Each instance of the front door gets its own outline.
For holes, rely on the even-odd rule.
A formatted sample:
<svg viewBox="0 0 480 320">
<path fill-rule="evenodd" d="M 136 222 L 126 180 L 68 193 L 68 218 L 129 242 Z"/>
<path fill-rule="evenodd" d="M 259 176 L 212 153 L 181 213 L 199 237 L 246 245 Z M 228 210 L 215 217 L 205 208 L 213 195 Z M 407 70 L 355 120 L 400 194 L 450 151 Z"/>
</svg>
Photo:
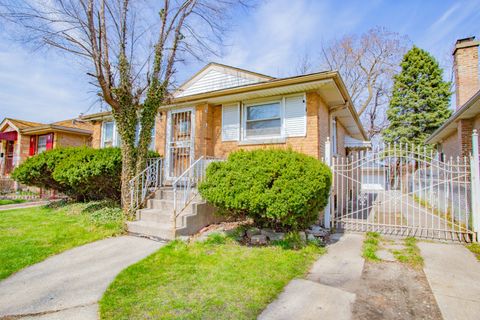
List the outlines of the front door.
<svg viewBox="0 0 480 320">
<path fill-rule="evenodd" d="M 14 148 L 14 141 L 6 141 L 6 147 L 5 170 L 5 174 L 9 174 L 13 169 Z"/>
<path fill-rule="evenodd" d="M 167 179 L 174 179 L 180 176 L 191 164 L 193 160 L 194 134 L 194 109 L 190 108 L 186 109 L 179 109 L 170 111 L 168 116 L 167 125 L 167 145 L 166 174 Z"/>
</svg>

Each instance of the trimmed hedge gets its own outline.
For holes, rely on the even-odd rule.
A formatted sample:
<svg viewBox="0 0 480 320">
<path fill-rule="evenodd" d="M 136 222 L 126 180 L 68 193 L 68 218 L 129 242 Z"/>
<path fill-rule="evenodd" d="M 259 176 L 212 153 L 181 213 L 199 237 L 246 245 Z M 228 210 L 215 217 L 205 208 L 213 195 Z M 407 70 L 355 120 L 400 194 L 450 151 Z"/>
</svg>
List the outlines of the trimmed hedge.
<svg viewBox="0 0 480 320">
<path fill-rule="evenodd" d="M 117 148 L 94 149 L 89 147 L 71 147 L 69 148 L 59 148 L 48 151 L 29 158 L 15 169 L 12 175 L 15 180 L 27 185 L 56 190 L 62 193 L 81 201 L 109 199 L 119 201 L 121 196 L 121 169 L 122 165 L 121 156 L 121 150 Z M 149 156 L 159 156 L 155 153 L 150 153 Z"/>
<path fill-rule="evenodd" d="M 285 231 L 305 229 L 318 220 L 318 214 L 327 204 L 332 179 L 331 172 L 327 165 L 312 157 L 289 150 L 269 149 L 271 150 L 238 151 L 231 154 L 225 162 L 212 162 L 207 169 L 206 179 L 198 186 L 202 197 L 220 209 L 220 214 L 230 217 L 239 218 L 247 217 L 253 219 L 256 225 Z"/>
</svg>

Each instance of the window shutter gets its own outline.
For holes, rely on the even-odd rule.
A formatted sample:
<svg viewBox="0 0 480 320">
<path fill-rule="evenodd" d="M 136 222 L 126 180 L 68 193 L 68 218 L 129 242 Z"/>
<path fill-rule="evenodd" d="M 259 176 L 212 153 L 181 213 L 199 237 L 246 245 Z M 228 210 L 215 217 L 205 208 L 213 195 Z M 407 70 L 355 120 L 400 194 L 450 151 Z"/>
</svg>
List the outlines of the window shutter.
<svg viewBox="0 0 480 320">
<path fill-rule="evenodd" d="M 55 134 L 51 133 L 47 135 L 47 139 L 46 150 L 50 150 L 53 149 L 53 139 L 54 135 Z"/>
<path fill-rule="evenodd" d="M 240 133 L 240 107 L 239 102 L 235 104 L 225 105 L 222 106 L 222 141 L 238 141 Z"/>
<path fill-rule="evenodd" d="M 37 145 L 36 140 L 36 136 L 30 136 L 29 154 L 29 156 L 32 156 L 36 154 L 36 149 Z"/>
<path fill-rule="evenodd" d="M 285 135 L 288 137 L 297 137 L 306 135 L 306 108 L 305 99 L 303 95 L 302 96 L 288 97 L 285 98 Z"/>
</svg>

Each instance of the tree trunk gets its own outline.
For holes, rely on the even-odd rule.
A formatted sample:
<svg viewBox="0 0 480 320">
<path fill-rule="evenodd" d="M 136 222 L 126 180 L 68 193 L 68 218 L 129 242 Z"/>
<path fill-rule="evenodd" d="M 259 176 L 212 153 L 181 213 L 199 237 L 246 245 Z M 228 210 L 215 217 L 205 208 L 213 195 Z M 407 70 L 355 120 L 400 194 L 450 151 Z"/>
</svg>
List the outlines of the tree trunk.
<svg viewBox="0 0 480 320">
<path fill-rule="evenodd" d="M 127 218 L 131 218 L 135 212 L 131 212 L 130 208 L 131 204 L 131 192 L 129 182 L 135 175 L 135 150 L 128 146 L 122 146 L 122 158 L 121 191 L 121 199 L 122 207 L 123 211 L 127 214 Z"/>
</svg>

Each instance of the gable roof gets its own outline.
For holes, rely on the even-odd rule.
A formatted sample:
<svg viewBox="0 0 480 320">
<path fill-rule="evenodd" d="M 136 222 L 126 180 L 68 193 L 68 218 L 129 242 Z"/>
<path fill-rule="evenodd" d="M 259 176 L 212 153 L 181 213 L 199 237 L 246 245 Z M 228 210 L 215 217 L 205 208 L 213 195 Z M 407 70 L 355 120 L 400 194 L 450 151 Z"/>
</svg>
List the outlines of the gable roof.
<svg viewBox="0 0 480 320">
<path fill-rule="evenodd" d="M 75 122 L 74 119 L 64 120 L 48 124 L 41 123 L 9 118 L 5 118 L 0 124 L 0 130 L 4 129 L 6 125 L 13 125 L 20 133 L 31 134 L 40 134 L 49 132 L 54 131 L 60 131 L 80 134 L 81 135 L 89 135 L 92 133 L 91 128 L 92 128 L 90 123 L 85 123 Z"/>
<path fill-rule="evenodd" d="M 17 128 L 21 130 L 22 129 L 36 126 L 43 125 L 42 123 L 34 122 L 10 118 L 6 118 L 2 121 L 1 126 L 0 130 L 1 129 L 3 129 L 5 123 L 9 122 L 15 126 Z"/>
<path fill-rule="evenodd" d="M 74 118 L 75 119 L 70 119 L 54 122 L 50 124 L 56 126 L 61 126 L 76 129 L 92 130 L 92 124 L 88 122 L 78 121 L 78 119 Z"/>
<path fill-rule="evenodd" d="M 340 75 L 337 71 L 326 71 L 315 73 L 271 80 L 215 90 L 210 90 L 186 96 L 179 96 L 174 98 L 171 103 L 159 108 L 169 108 L 173 106 L 187 106 L 190 104 L 200 102 L 204 103 L 219 104 L 235 101 L 260 98 L 278 95 L 283 95 L 311 91 L 317 91 L 331 111 L 336 110 L 336 116 L 354 138 L 361 140 L 367 140 L 367 136 L 362 124 L 352 102 L 347 89 Z"/>
<path fill-rule="evenodd" d="M 464 119 L 470 119 L 480 114 L 480 90 L 471 98 L 459 109 L 439 128 L 431 135 L 424 142 L 434 144 L 440 142 L 452 134 L 457 128 L 457 121 Z"/>
<path fill-rule="evenodd" d="M 218 90 L 245 85 L 262 82 L 273 80 L 275 78 L 265 75 L 247 70 L 212 62 L 208 64 L 195 74 L 178 88 L 173 94 L 174 97 L 182 97 L 214 90 Z"/>
</svg>

